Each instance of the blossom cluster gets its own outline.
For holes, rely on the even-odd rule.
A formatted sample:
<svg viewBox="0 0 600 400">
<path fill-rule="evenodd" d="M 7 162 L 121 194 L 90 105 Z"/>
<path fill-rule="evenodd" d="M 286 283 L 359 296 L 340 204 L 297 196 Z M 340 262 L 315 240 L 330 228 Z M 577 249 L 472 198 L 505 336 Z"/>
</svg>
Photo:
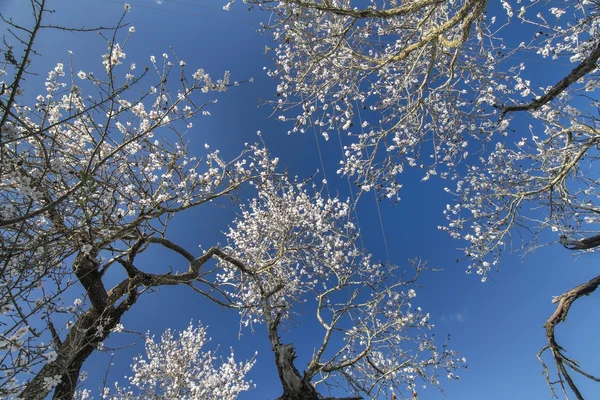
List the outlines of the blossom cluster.
<svg viewBox="0 0 600 400">
<path fill-rule="evenodd" d="M 251 381 L 246 381 L 245 376 L 255 364 L 254 359 L 243 362 L 235 362 L 233 348 L 228 357 L 217 365 L 218 359 L 213 351 L 203 351 L 204 346 L 211 340 L 207 337 L 206 328 L 200 324 L 194 326 L 191 322 L 188 328 L 175 335 L 169 328 L 162 334 L 159 342 L 155 341 L 153 336 L 146 334 L 145 345 L 146 355 L 134 358 L 132 369 L 133 375 L 129 377 L 130 387 L 124 388 L 116 383 L 114 393 L 109 391 L 103 394 L 103 398 L 113 400 L 127 400 L 152 398 L 157 399 L 213 400 L 235 400 L 241 392 L 247 391 L 254 386 Z"/>
</svg>

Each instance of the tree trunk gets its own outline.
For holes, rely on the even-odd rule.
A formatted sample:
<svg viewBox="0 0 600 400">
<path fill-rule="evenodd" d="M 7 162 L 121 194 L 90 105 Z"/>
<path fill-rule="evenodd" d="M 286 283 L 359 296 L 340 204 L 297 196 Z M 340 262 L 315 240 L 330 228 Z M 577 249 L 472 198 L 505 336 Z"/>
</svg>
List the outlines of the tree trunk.
<svg viewBox="0 0 600 400">
<path fill-rule="evenodd" d="M 78 353 L 73 361 L 68 366 L 66 372 L 62 374 L 60 382 L 55 389 L 53 400 L 71 400 L 73 399 L 79 378 L 81 368 L 86 359 L 91 355 L 95 348 L 96 347 L 90 344 L 80 351 Z"/>
<path fill-rule="evenodd" d="M 115 308 L 111 307 L 103 313 L 99 313 L 93 308 L 85 313 L 71 329 L 69 333 L 57 350 L 57 359 L 44 365 L 40 371 L 26 386 L 19 398 L 25 400 L 44 400 L 52 389 L 47 389 L 45 378 L 60 377 L 60 382 L 54 390 L 53 399 L 62 400 L 72 400 L 77 386 L 81 368 L 83 364 L 101 342 L 107 338 L 111 331 L 119 322 L 125 311 L 131 306 L 132 302 L 129 302 L 125 305 L 121 305 Z"/>
<path fill-rule="evenodd" d="M 263 314 L 267 323 L 268 335 L 274 355 L 279 377 L 283 387 L 283 394 L 276 400 L 362 400 L 362 397 L 357 396 L 342 398 L 326 398 L 320 395 L 311 383 L 309 377 L 300 375 L 294 364 L 294 361 L 296 357 L 294 348 L 292 344 L 282 344 L 278 332 L 278 327 L 283 314 L 277 314 L 273 320 L 270 305 L 268 301 L 269 294 L 263 294 L 262 302 L 263 308 Z M 270 293 L 275 293 L 277 289 Z"/>
<path fill-rule="evenodd" d="M 46 363 L 33 379 L 26 386 L 18 398 L 24 400 L 44 400 L 52 390 L 46 383 L 46 379 L 52 379 L 60 377 L 60 383 L 56 386 L 53 398 L 63 400 L 71 400 L 75 392 L 81 368 L 86 359 L 90 356 L 99 344 L 108 337 L 112 330 L 120 321 L 123 315 L 137 301 L 137 286 L 132 279 L 127 279 L 118 287 L 124 287 L 108 301 L 109 305 L 100 310 L 93 307 L 83 314 L 71 329 L 64 341 L 58 345 L 56 361 Z M 94 282 L 89 285 L 96 291 L 101 290 L 105 292 L 99 295 L 95 293 L 89 296 L 101 301 L 109 298 L 101 282 Z M 127 297 L 122 303 L 115 307 L 113 304 L 127 292 Z"/>
<path fill-rule="evenodd" d="M 52 389 L 48 388 L 45 380 L 60 376 L 61 382 L 56 389 L 60 388 L 61 393 L 66 393 L 67 387 L 71 386 L 73 389 L 69 392 L 73 393 L 76 386 L 77 376 L 75 376 L 75 382 L 72 381 L 72 376 L 74 371 L 74 367 L 79 363 L 78 369 L 97 344 L 101 339 L 94 334 L 95 327 L 100 319 L 99 313 L 96 310 L 92 309 L 82 315 L 82 316 L 72 328 L 67 336 L 56 351 L 57 355 L 56 361 L 45 364 L 35 377 L 28 383 L 19 398 L 25 400 L 40 400 L 45 399 Z"/>
<path fill-rule="evenodd" d="M 293 345 L 289 344 L 283 344 L 279 343 L 279 338 L 277 337 L 277 342 L 273 347 L 278 374 L 283 387 L 284 393 L 277 400 L 317 400 L 322 399 L 314 387 L 302 377 L 294 365 L 295 353 Z M 277 333 L 273 333 L 277 336 Z"/>
<path fill-rule="evenodd" d="M 282 344 L 278 332 L 278 328 L 282 315 L 278 313 L 274 320 L 270 313 L 271 311 L 267 295 L 262 298 L 264 316 L 267 322 L 268 335 L 274 355 L 279 377 L 283 387 L 283 394 L 276 400 L 317 400 L 321 399 L 318 393 L 310 383 L 302 377 L 294 365 L 295 353 L 293 345 L 289 344 Z"/>
</svg>

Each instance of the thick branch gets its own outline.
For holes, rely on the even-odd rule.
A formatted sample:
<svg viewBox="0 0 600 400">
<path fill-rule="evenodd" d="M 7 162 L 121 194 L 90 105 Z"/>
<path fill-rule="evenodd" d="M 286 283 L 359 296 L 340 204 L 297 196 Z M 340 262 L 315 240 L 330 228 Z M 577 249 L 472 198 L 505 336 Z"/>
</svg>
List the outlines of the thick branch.
<svg viewBox="0 0 600 400">
<path fill-rule="evenodd" d="M 215 247 L 211 247 L 206 253 L 199 257 L 191 259 L 190 268 L 187 272 L 176 274 L 171 273 L 163 274 L 152 274 L 143 272 L 136 269 L 135 275 L 132 280 L 126 279 L 112 288 L 108 293 L 108 303 L 113 304 L 126 294 L 130 284 L 139 287 L 148 287 L 165 286 L 191 283 L 197 279 L 200 267 L 214 256 L 215 256 L 235 266 L 245 273 L 252 275 L 254 273 L 246 267 L 242 262 L 230 256 L 221 250 Z M 190 262 L 191 253 L 165 238 L 148 238 L 147 241 L 158 243 L 180 254 Z M 135 271 L 131 267 L 129 271 Z"/>
<path fill-rule="evenodd" d="M 585 250 L 594 248 L 600 246 L 600 234 L 594 236 L 580 240 L 575 240 L 569 239 L 565 236 L 560 236 L 559 242 L 564 245 L 564 247 L 570 250 Z"/>
<path fill-rule="evenodd" d="M 389 18 L 411 14 L 425 7 L 444 3 L 446 0 L 419 0 L 412 2 L 408 2 L 402 6 L 379 10 L 370 8 L 362 9 L 345 9 L 326 4 L 329 2 L 319 3 L 297 0 L 284 0 L 285 3 L 295 4 L 303 8 L 329 12 L 333 14 L 357 18 Z"/>
<path fill-rule="evenodd" d="M 93 307 L 100 312 L 103 312 L 108 305 L 108 295 L 102 281 L 102 277 L 100 272 L 98 269 L 98 263 L 92 256 L 81 253 L 76 258 L 73 265 L 73 269 L 79 281 L 86 291 L 86 293 Z"/>
<path fill-rule="evenodd" d="M 146 240 L 151 243 L 155 243 L 160 244 L 165 247 L 169 249 L 174 251 L 182 256 L 192 264 L 196 258 L 190 253 L 186 250 L 180 246 L 169 240 L 165 238 L 159 237 L 151 237 Z"/>
<path fill-rule="evenodd" d="M 597 62 L 600 57 L 600 39 L 596 45 L 596 46 L 588 56 L 564 78 L 555 85 L 544 95 L 527 104 L 511 106 L 495 105 L 493 106 L 501 110 L 501 117 L 510 112 L 523 111 L 530 111 L 535 110 L 551 101 L 559 95 L 572 84 L 590 72 L 591 72 L 597 68 Z"/>
<path fill-rule="evenodd" d="M 61 377 L 61 381 L 55 390 L 54 399 L 68 400 L 72 399 L 75 390 L 82 365 L 95 349 L 97 345 L 105 339 L 120 320 L 125 311 L 135 302 L 135 296 L 129 298 L 116 308 L 112 307 L 102 312 L 92 308 L 82 315 L 57 350 L 57 357 L 55 361 L 45 364 L 35 377 L 28 383 L 19 398 L 25 400 L 41 400 L 46 398 L 50 391 L 45 383 L 45 378 Z"/>
<path fill-rule="evenodd" d="M 555 329 L 558 324 L 565 321 L 572 304 L 581 297 L 589 295 L 595 291 L 600 285 L 600 275 L 578 286 L 553 300 L 553 302 L 558 303 L 556 309 L 544 325 L 548 346 L 541 351 L 540 353 L 547 349 L 551 351 L 558 370 L 559 381 L 564 391 L 564 386 L 563 377 L 569 387 L 575 395 L 577 399 L 582 400 L 584 399 L 568 372 L 567 367 L 577 372 L 590 379 L 600 382 L 600 379 L 581 370 L 578 364 L 563 354 L 564 349 L 558 344 L 555 338 Z M 547 370 L 544 372 L 549 375 Z M 547 368 L 544 363 L 545 370 Z"/>
</svg>

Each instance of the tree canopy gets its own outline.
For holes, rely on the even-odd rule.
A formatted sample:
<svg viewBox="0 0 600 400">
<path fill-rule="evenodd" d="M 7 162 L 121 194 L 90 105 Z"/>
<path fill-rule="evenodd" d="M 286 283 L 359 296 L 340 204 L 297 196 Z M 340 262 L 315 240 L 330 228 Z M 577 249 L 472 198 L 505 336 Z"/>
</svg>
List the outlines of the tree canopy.
<svg viewBox="0 0 600 400">
<path fill-rule="evenodd" d="M 362 190 L 376 190 L 381 199 L 398 197 L 402 186 L 402 173 L 407 167 L 422 170 L 422 181 L 436 176 L 449 182 L 445 190 L 455 198 L 443 211 L 448 223 L 438 228 L 464 243 L 464 256 L 469 261 L 468 272 L 475 271 L 484 282 L 507 248 L 531 252 L 541 246 L 558 242 L 570 250 L 593 251 L 598 247 L 598 174 L 593 165 L 598 157 L 598 99 L 593 93 L 598 87 L 598 63 L 600 52 L 598 3 L 594 1 L 566 1 L 559 4 L 536 1 L 515 4 L 502 0 L 500 6 L 480 0 L 450 1 L 364 1 L 243 0 L 275 15 L 262 28 L 273 34 L 275 64 L 267 73 L 278 81 L 277 99 L 272 102 L 280 119 L 295 121 L 291 133 L 317 127 L 325 138 L 346 131 L 349 137 L 338 173 L 354 178 Z M 565 319 L 573 300 L 598 288 L 596 278 L 557 298 L 558 310 L 546 323 L 548 346 L 556 361 L 560 386 L 566 383 L 578 398 L 582 398 L 566 367 L 587 377 L 575 361 L 566 357 L 554 337 L 554 326 Z M 544 62 L 556 70 L 552 81 L 542 80 L 534 73 Z M 549 378 L 550 387 L 557 383 Z"/>
<path fill-rule="evenodd" d="M 136 36 L 135 28 L 127 25 L 128 3 L 114 26 L 70 27 L 45 22 L 52 11 L 46 0 L 30 0 L 31 18 L 27 25 L 3 15 L 4 36 L 0 97 L 0 372 L 0 397 L 27 399 L 86 399 L 94 393 L 80 387 L 84 364 L 109 336 L 122 332 L 122 316 L 134 311 L 139 298 L 168 285 L 196 291 L 199 300 L 239 312 L 241 330 L 264 327 L 283 392 L 280 400 L 321 400 L 331 388 L 342 387 L 348 399 L 416 396 L 417 385 L 440 386 L 442 377 L 454 380 L 467 360 L 433 337 L 429 314 L 411 303 L 427 262 L 412 258 L 407 264 L 378 261 L 363 247 L 356 217 L 357 200 L 324 193 L 313 177 L 295 177 L 270 153 L 261 134 L 244 144 L 235 156 L 226 156 L 207 145 L 201 154 L 188 148 L 187 133 L 196 130 L 194 119 L 209 114 L 217 92 L 227 92 L 249 81 L 233 81 L 228 71 L 216 79 L 201 68 L 189 66 L 173 49 L 140 68 L 125 58 Z M 447 223 L 437 227 L 459 242 L 468 265 L 485 283 L 505 252 L 515 249 L 528 253 L 548 244 L 558 244 L 574 252 L 594 252 L 598 247 L 598 174 L 594 167 L 599 147 L 598 114 L 599 4 L 594 1 L 492 3 L 482 0 L 355 1 L 351 0 L 244 0 L 249 6 L 269 13 L 261 29 L 275 41 L 264 49 L 274 62 L 265 70 L 278 84 L 268 102 L 287 133 L 318 129 L 325 141 L 337 135 L 344 150 L 336 172 L 355 181 L 359 193 L 374 191 L 379 201 L 400 199 L 406 169 L 417 169 L 422 180 L 443 179 L 451 201 L 442 211 Z M 104 387 L 103 398 L 234 398 L 253 387 L 246 377 L 256 360 L 235 361 L 233 348 L 221 363 L 212 350 L 206 351 L 206 328 L 199 322 L 178 333 L 167 328 L 158 344 L 149 333 L 145 339 L 146 357 L 135 358 L 128 386 Z M 24 89 L 39 55 L 35 46 L 41 35 L 53 29 L 72 33 L 97 32 L 106 41 L 106 49 L 95 69 L 83 72 L 73 54 L 50 70 L 40 90 Z M 555 326 L 564 321 L 574 301 L 600 286 L 598 276 L 555 298 L 556 310 L 545 324 L 547 344 L 539 354 L 549 387 L 584 398 L 571 374 L 600 381 L 567 356 L 555 337 Z M 237 215 L 223 236 L 225 243 L 201 243 L 206 250 L 190 249 L 174 240 L 169 227 L 185 210 L 217 205 L 231 208 Z M 309 314 L 319 324 L 318 343 L 305 366 L 297 365 L 295 349 L 285 336 L 299 327 L 295 319 Z M 187 268 L 182 272 L 143 257 L 157 247 L 180 258 Z M 541 62 L 556 69 L 551 78 L 535 76 Z M 80 291 L 83 299 L 67 305 L 63 295 Z M 117 269 L 126 277 L 113 285 L 107 277 Z M 549 350 L 556 370 L 548 366 L 544 351 Z M 64 330 L 55 323 L 67 319 Z"/>
<path fill-rule="evenodd" d="M 414 260 L 415 277 L 405 278 L 395 266 L 375 262 L 356 242 L 359 235 L 350 215 L 352 204 L 337 198 L 323 198 L 309 180 L 290 179 L 262 143 L 248 144 L 238 156 L 228 160 L 207 145 L 205 154 L 189 154 L 184 134 L 193 128 L 193 116 L 205 113 L 212 101 L 205 96 L 240 84 L 229 80 L 229 72 L 215 82 L 202 68 L 190 74 L 185 61 L 167 53 L 143 70 L 125 62 L 126 52 L 136 28 L 125 26 L 129 4 L 115 26 L 91 28 L 106 38 L 107 49 L 97 70 L 76 72 L 76 59 L 57 64 L 47 75 L 44 92 L 27 105 L 32 96 L 20 90 L 31 63 L 37 36 L 54 26 L 44 25 L 44 18 L 50 11 L 45 1 L 32 0 L 33 26 L 22 26 L 9 19 L 3 19 L 23 49 L 21 58 L 12 59 L 12 47 L 5 51 L 8 82 L 3 84 L 1 133 L 2 184 L 2 281 L 0 285 L 2 317 L 2 397 L 28 399 L 90 397 L 90 390 L 77 391 L 84 364 L 93 352 L 101 349 L 106 338 L 123 330 L 121 320 L 144 294 L 165 286 L 186 286 L 197 292 L 200 299 L 240 311 L 242 325 L 265 324 L 283 389 L 282 399 L 321 399 L 314 386 L 343 378 L 353 399 L 410 389 L 420 380 L 438 387 L 440 374 L 453 374 L 465 362 L 444 344 L 439 349 L 427 331 L 431 327 L 428 314 L 411 306 L 409 299 L 415 296 L 414 281 L 425 266 Z M 191 326 L 176 337 L 167 329 L 157 345 L 150 336 L 145 340 L 147 357 L 135 359 L 127 388 L 117 385 L 113 393 L 107 386 L 101 396 L 113 398 L 233 398 L 250 387 L 244 376 L 255 362 L 236 363 L 232 355 L 218 368 L 213 365 L 214 355 L 201 349 L 207 340 L 203 326 Z M 186 209 L 209 205 L 226 197 L 236 201 L 239 188 L 252 185 L 257 191 L 232 224 L 226 245 L 215 245 L 198 255 L 169 238 L 168 227 L 172 219 Z M 295 367 L 294 345 L 281 342 L 280 331 L 308 300 L 323 328 L 323 340 L 302 374 Z M 176 254 L 189 265 L 181 272 L 146 264 L 140 257 L 155 246 Z M 80 288 L 85 298 L 67 306 L 61 295 Z M 107 274 L 121 268 L 127 278 L 107 288 Z M 65 330 L 54 323 L 61 313 L 69 316 Z M 77 33 L 83 29 L 60 27 Z"/>
</svg>

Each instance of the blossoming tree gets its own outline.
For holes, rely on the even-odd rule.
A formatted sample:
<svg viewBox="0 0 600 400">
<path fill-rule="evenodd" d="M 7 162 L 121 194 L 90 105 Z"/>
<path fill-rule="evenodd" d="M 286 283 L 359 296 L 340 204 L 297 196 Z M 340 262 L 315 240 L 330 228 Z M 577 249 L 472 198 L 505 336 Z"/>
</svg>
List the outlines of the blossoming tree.
<svg viewBox="0 0 600 400">
<path fill-rule="evenodd" d="M 28 27 L 2 17 L 16 43 L 5 48 L 0 98 L 0 269 L 0 310 L 2 318 L 0 337 L 0 397 L 31 399 L 86 397 L 89 393 L 76 391 L 85 360 L 110 336 L 122 330 L 121 319 L 145 292 L 165 286 L 190 287 L 201 295 L 199 300 L 241 310 L 244 324 L 265 323 L 284 393 L 282 399 L 319 399 L 317 388 L 332 383 L 331 377 L 343 377 L 352 396 L 373 396 L 390 389 L 412 389 L 419 379 L 437 386 L 441 370 L 451 379 L 464 362 L 444 345 L 438 349 L 426 331 L 431 327 L 428 315 L 410 305 L 409 299 L 416 295 L 411 285 L 424 266 L 414 261 L 415 277 L 404 279 L 396 267 L 374 263 L 355 243 L 357 234 L 349 217 L 350 203 L 324 198 L 276 171 L 277 159 L 271 158 L 262 144 L 248 145 L 240 155 L 226 162 L 216 149 L 197 156 L 189 154 L 183 134 L 192 129 L 191 117 L 207 112 L 204 94 L 228 89 L 229 74 L 214 82 L 201 68 L 191 75 L 176 54 L 151 57 L 148 69 L 125 64 L 125 52 L 134 29 L 123 22 L 129 6 L 114 28 L 96 28 L 108 42 L 100 71 L 78 71 L 75 58 L 55 66 L 45 79 L 45 91 L 34 99 L 22 87 L 33 59 L 36 37 L 46 29 L 58 28 L 43 21 L 49 11 L 45 0 L 31 0 L 33 23 Z M 158 346 L 150 337 L 146 341 L 147 358 L 136 359 L 129 388 L 116 387 L 114 398 L 146 397 L 233 398 L 249 387 L 244 377 L 254 362 L 235 363 L 232 355 L 220 368 L 214 367 L 212 355 L 201 350 L 206 338 L 204 328 L 191 326 L 176 339 L 167 330 Z M 228 232 L 229 243 L 197 255 L 174 242 L 167 233 L 170 221 L 184 210 L 234 196 L 242 184 L 253 184 L 257 192 Z M 306 302 L 313 308 L 323 336 L 303 375 L 294 366 L 294 347 L 281 342 L 280 331 Z M 164 267 L 162 273 L 144 263 L 139 256 L 155 246 L 178 255 L 188 268 L 181 273 Z M 119 268 L 128 276 L 111 288 L 106 288 L 106 273 Z M 85 299 L 66 306 L 62 297 L 68 293 L 82 293 Z M 61 330 L 55 322 L 67 315 L 67 327 Z"/>
<path fill-rule="evenodd" d="M 271 51 L 276 66 L 267 72 L 278 81 L 277 99 L 273 102 L 280 119 L 296 121 L 292 131 L 303 131 L 311 126 L 321 129 L 326 140 L 332 134 L 348 133 L 339 173 L 355 177 L 363 190 L 376 189 L 380 196 L 394 198 L 402 188 L 400 174 L 408 167 L 420 168 L 424 181 L 435 175 L 451 181 L 446 190 L 456 199 L 444 211 L 449 223 L 439 228 L 465 243 L 465 257 L 470 260 L 469 271 L 476 271 L 484 281 L 507 245 L 530 251 L 545 243 L 559 242 L 574 251 L 594 251 L 598 246 L 598 172 L 593 168 L 598 155 L 599 136 L 596 91 L 599 85 L 598 76 L 600 14 L 597 2 L 576 0 L 557 3 L 534 1 L 525 3 L 501 0 L 498 4 L 480 0 L 355 1 L 351 0 L 244 0 L 274 14 L 264 29 L 271 32 L 277 44 Z M 559 308 L 546 324 L 548 346 L 555 360 L 558 373 L 556 384 L 547 374 L 549 386 L 570 387 L 577 397 L 582 398 L 568 371 L 574 371 L 590 378 L 573 360 L 568 359 L 554 337 L 554 327 L 565 318 L 574 299 L 597 289 L 600 278 L 596 278 L 556 299 Z M 535 74 L 536 70 L 549 63 L 553 74 Z M 524 240 L 511 241 L 515 233 Z M 544 230 L 557 233 L 545 236 Z"/>
<path fill-rule="evenodd" d="M 391 397 L 390 389 L 400 392 L 415 389 L 418 379 L 438 387 L 440 372 L 452 380 L 456 369 L 464 366 L 465 358 L 460 359 L 444 343 L 443 348 L 437 348 L 432 336 L 425 333 L 412 335 L 407 332 L 431 329 L 429 315 L 409 303 L 416 293 L 411 287 L 426 266 L 418 260 L 411 261 L 414 275 L 406 278 L 398 267 L 376 263 L 357 246 L 358 233 L 350 218 L 351 204 L 337 199 L 325 199 L 317 192 L 311 195 L 304 183 L 281 180 L 258 180 L 256 196 L 243 211 L 228 233 L 229 245 L 226 251 L 232 259 L 222 258 L 223 270 L 218 279 L 238 306 L 243 309 L 242 320 L 244 325 L 265 323 L 284 391 L 281 400 L 320 398 L 315 388 L 321 385 L 327 387 L 342 379 L 354 392 L 376 398 L 383 394 Z M 281 343 L 279 328 L 297 315 L 301 304 L 312 307 L 323 337 L 316 343 L 315 350 L 303 373 L 299 373 L 294 364 L 295 352 L 293 345 Z"/>
<path fill-rule="evenodd" d="M 1 156 L 1 188 L 2 266 L 0 300 L 4 323 L 2 335 L 2 396 L 16 392 L 22 398 L 44 398 L 53 389 L 55 398 L 72 398 L 83 362 L 119 323 L 122 316 L 136 301 L 141 287 L 196 283 L 202 285 L 201 262 L 192 262 L 188 272 L 177 274 L 147 274 L 136 267 L 136 257 L 152 246 L 161 246 L 182 254 L 189 259 L 191 255 L 164 237 L 169 221 L 178 212 L 231 194 L 253 174 L 237 160 L 223 162 L 218 151 L 208 152 L 201 160 L 188 154 L 181 129 L 191 129 L 190 117 L 203 112 L 206 104 L 194 94 L 226 90 L 228 76 L 214 83 L 201 69 L 188 78 L 183 61 L 151 60 L 152 66 L 138 73 L 134 64 L 123 65 L 126 45 L 134 29 L 130 28 L 121 36 L 123 17 L 114 29 L 98 29 L 108 40 L 108 51 L 103 57 L 102 72 L 74 71 L 74 61 L 67 65 L 59 64 L 47 75 L 45 93 L 39 95 L 31 107 L 17 101 L 24 96 L 21 86 L 29 68 L 37 35 L 44 29 L 43 18 L 48 11 L 44 1 L 32 1 L 33 30 L 5 20 L 13 30 L 26 34 L 22 47 L 9 48 L 5 73 L 10 81 L 2 83 Z M 68 308 L 61 304 L 61 295 L 75 284 L 81 285 L 89 304 Z M 107 291 L 103 282 L 104 273 L 117 266 L 123 267 L 129 278 Z M 72 320 L 67 333 L 56 329 L 52 321 L 56 312 L 72 312 Z M 131 89 L 142 90 L 140 83 L 150 79 L 153 73 L 156 77 L 150 90 L 133 99 Z M 181 86 L 174 91 L 167 83 L 170 76 L 179 71 Z M 16 379 L 35 371 L 35 376 L 20 383 Z M 99 95 L 93 97 L 83 96 L 86 90 Z M 168 135 L 160 133 L 166 127 L 171 128 Z M 17 60 L 17 49 L 24 51 Z"/>
<path fill-rule="evenodd" d="M 133 375 L 129 377 L 130 387 L 125 388 L 116 383 L 114 393 L 108 386 L 103 389 L 102 397 L 113 400 L 156 399 L 181 399 L 234 400 L 242 392 L 250 389 L 252 383 L 244 381 L 245 375 L 254 366 L 254 361 L 235 363 L 233 351 L 224 363 L 217 369 L 214 365 L 216 358 L 213 352 L 205 352 L 201 350 L 208 341 L 206 329 L 201 325 L 195 327 L 190 323 L 189 327 L 175 337 L 169 328 L 162 335 L 159 343 L 154 342 L 154 337 L 147 334 L 145 340 L 146 357 L 136 357 L 132 366 Z M 90 398 L 93 392 L 87 388 L 75 393 L 75 399 L 85 400 Z"/>
</svg>

